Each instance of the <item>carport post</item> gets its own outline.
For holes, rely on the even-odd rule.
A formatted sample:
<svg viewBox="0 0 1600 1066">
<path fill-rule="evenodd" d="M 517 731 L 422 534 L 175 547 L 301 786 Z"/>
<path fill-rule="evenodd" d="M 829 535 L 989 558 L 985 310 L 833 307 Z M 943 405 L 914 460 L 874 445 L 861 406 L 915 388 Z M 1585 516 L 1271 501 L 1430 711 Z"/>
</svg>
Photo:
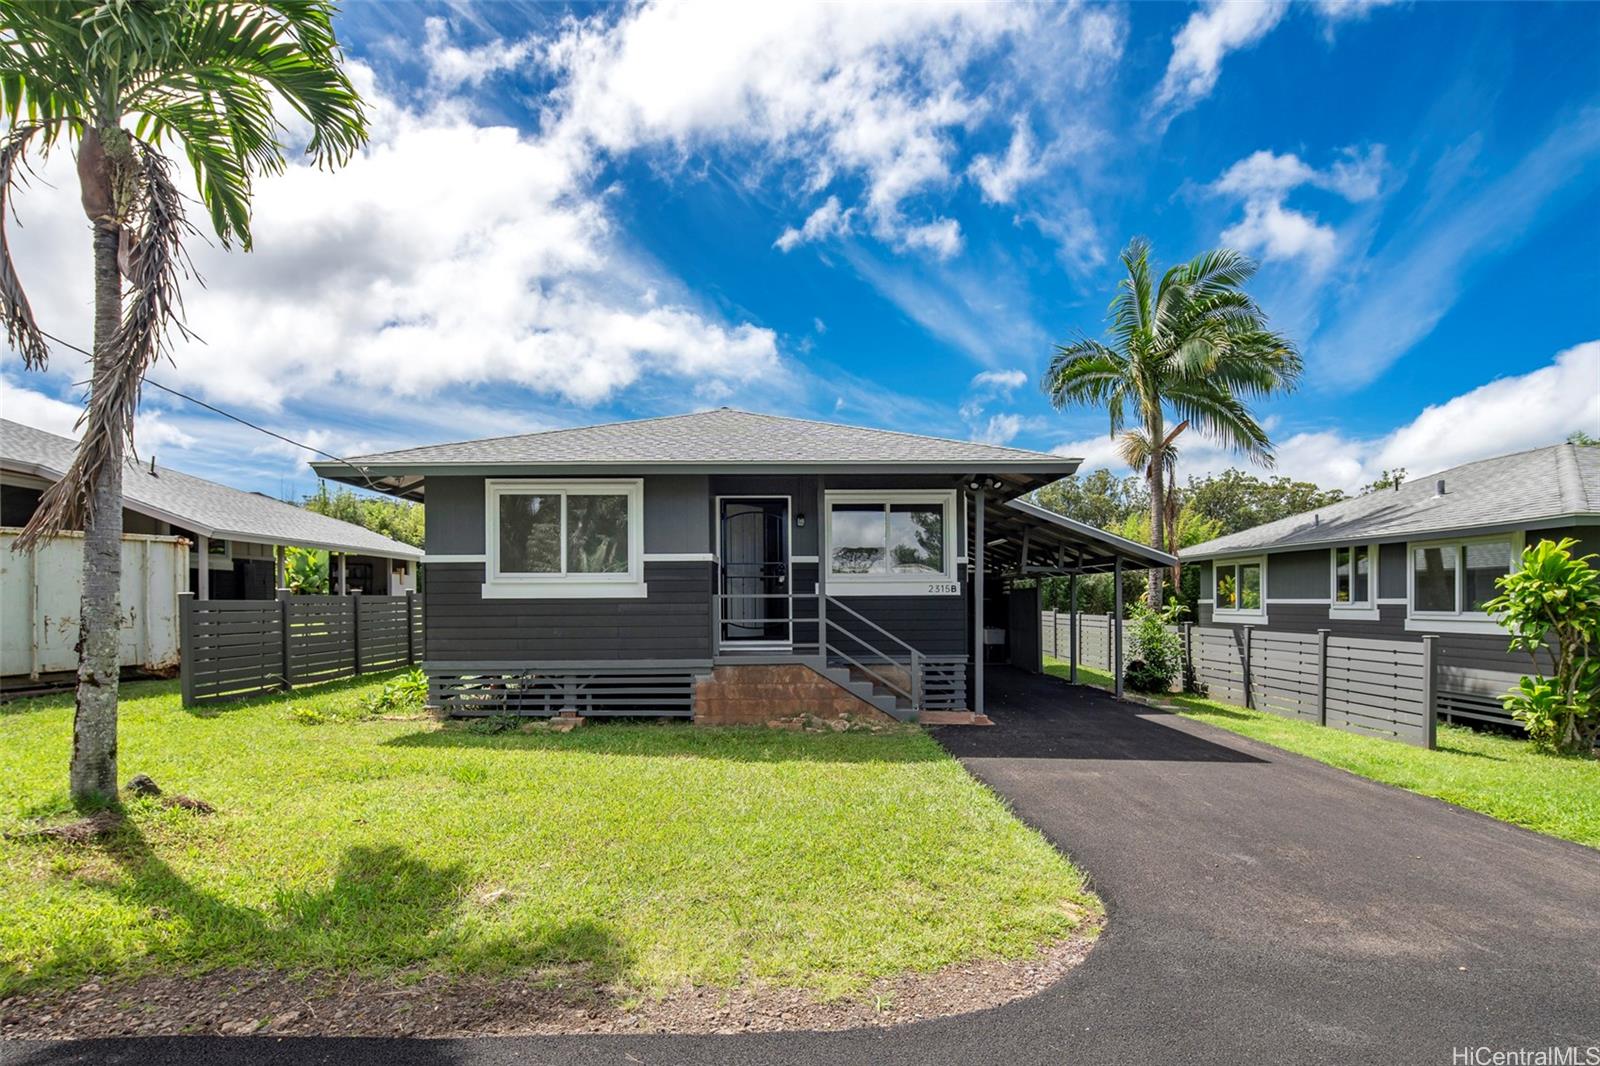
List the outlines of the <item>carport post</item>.
<svg viewBox="0 0 1600 1066">
<path fill-rule="evenodd" d="M 1119 554 L 1114 561 L 1114 591 L 1113 650 L 1114 696 L 1119 699 L 1123 697 L 1123 614 L 1122 561 Z"/>
<path fill-rule="evenodd" d="M 1069 657 L 1070 667 L 1069 680 L 1074 684 L 1078 683 L 1079 631 L 1078 602 L 1078 576 L 1074 573 L 1069 578 Z"/>
<path fill-rule="evenodd" d="M 985 648 L 984 617 L 985 517 L 986 493 L 980 488 L 974 494 L 974 529 L 971 578 L 973 605 L 974 657 L 973 674 L 973 703 L 972 712 L 976 715 L 984 715 L 984 662 Z"/>
<path fill-rule="evenodd" d="M 210 599 L 210 570 L 209 566 L 210 538 L 204 535 L 197 535 L 196 598 L 203 601 Z"/>
</svg>

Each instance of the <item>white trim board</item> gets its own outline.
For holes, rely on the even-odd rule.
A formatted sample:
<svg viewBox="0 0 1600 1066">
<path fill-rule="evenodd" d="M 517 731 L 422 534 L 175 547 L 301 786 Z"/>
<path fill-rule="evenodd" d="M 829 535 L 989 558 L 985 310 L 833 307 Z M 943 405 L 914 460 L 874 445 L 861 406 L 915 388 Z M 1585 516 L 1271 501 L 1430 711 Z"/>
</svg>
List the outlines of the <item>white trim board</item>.
<svg viewBox="0 0 1600 1066">
<path fill-rule="evenodd" d="M 423 556 L 420 561 L 424 563 L 485 563 L 487 558 L 485 554 L 429 554 Z"/>
<path fill-rule="evenodd" d="M 715 554 L 710 552 L 700 553 L 645 553 L 642 557 L 643 563 L 662 562 L 713 562 L 717 560 Z"/>
</svg>

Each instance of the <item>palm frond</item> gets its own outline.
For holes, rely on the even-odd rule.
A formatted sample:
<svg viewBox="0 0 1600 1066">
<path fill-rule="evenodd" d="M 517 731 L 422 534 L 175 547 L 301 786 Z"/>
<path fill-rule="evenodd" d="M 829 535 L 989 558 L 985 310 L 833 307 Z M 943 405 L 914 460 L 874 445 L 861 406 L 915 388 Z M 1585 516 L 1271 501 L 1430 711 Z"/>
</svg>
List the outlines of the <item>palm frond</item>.
<svg viewBox="0 0 1600 1066">
<path fill-rule="evenodd" d="M 192 272 L 182 241 L 193 229 L 184 216 L 182 196 L 171 179 L 172 164 L 148 143 L 140 142 L 137 151 L 139 201 L 131 221 L 136 232 L 129 264 L 130 295 L 120 325 L 106 346 L 115 358 L 96 359 L 88 406 L 79 423 L 85 432 L 66 474 L 45 492 L 36 511 L 17 540 L 22 549 L 63 529 L 78 527 L 88 518 L 92 504 L 90 489 L 106 465 L 119 461 L 119 440 L 132 445 L 133 422 L 144 374 L 166 349 L 171 327 L 191 337 L 184 324 L 180 284 Z"/>
<path fill-rule="evenodd" d="M 13 188 L 24 180 L 25 154 L 30 141 L 39 133 L 39 126 L 27 125 L 13 128 L 0 148 L 0 314 L 4 319 L 8 342 L 22 357 L 25 367 L 42 370 L 48 363 L 49 351 L 15 267 L 10 248 L 7 221 L 11 211 L 11 195 Z"/>
</svg>

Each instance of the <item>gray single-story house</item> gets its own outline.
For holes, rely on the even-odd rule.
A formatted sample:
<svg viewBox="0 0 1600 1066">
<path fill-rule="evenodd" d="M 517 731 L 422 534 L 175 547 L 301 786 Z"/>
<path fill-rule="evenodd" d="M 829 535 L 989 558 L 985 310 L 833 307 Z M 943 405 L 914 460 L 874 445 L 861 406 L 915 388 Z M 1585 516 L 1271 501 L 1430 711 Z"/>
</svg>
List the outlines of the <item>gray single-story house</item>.
<svg viewBox="0 0 1600 1066">
<path fill-rule="evenodd" d="M 123 475 L 124 533 L 184 537 L 190 541 L 189 589 L 201 599 L 271 599 L 282 584 L 283 550 L 287 545 L 331 552 L 330 581 L 333 593 L 401 594 L 413 588 L 422 551 L 359 526 L 256 493 L 244 491 L 129 457 Z M 45 490 L 65 474 L 77 449 L 77 441 L 8 420 L 0 420 L 0 527 L 21 527 L 32 517 Z"/>
<path fill-rule="evenodd" d="M 1023 503 L 1016 498 L 1076 471 L 1078 459 L 1012 448 L 723 409 L 406 450 L 311 465 L 322 475 L 427 502 L 423 592 L 427 670 L 434 705 L 459 714 L 677 714 L 708 722 L 765 721 L 804 710 L 826 715 L 883 712 L 902 718 L 982 714 L 985 658 L 1040 668 L 1038 590 L 1014 579 L 1172 564 L 1170 557 Z"/>
<path fill-rule="evenodd" d="M 1504 718 L 1498 699 L 1509 677 L 1528 669 L 1526 654 L 1508 652 L 1506 633 L 1481 605 L 1496 594 L 1495 579 L 1511 571 L 1526 544 L 1569 537 L 1578 540 L 1577 554 L 1600 553 L 1600 448 L 1563 444 L 1477 461 L 1181 550 L 1182 560 L 1202 565 L 1200 623 L 1304 632 L 1326 629 L 1338 635 L 1419 641 L 1424 634 L 1438 635 L 1441 710 L 1465 717 Z"/>
</svg>

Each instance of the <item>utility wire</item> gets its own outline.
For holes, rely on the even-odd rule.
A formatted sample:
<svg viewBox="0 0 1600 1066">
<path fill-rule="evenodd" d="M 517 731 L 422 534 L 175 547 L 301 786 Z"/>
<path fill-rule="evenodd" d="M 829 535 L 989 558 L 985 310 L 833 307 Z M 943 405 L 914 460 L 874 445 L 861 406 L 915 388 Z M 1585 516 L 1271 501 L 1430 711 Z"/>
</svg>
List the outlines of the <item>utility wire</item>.
<svg viewBox="0 0 1600 1066">
<path fill-rule="evenodd" d="M 173 396 L 187 401 L 237 423 L 286 443 L 347 466 L 358 474 L 366 483 L 366 487 L 373 491 L 381 491 L 374 488 L 370 476 L 362 469 L 345 458 L 293 439 L 259 425 L 197 398 L 164 385 L 145 376 L 143 382 Z M 42 335 L 69 349 L 93 359 L 93 353 L 41 329 Z"/>
</svg>

